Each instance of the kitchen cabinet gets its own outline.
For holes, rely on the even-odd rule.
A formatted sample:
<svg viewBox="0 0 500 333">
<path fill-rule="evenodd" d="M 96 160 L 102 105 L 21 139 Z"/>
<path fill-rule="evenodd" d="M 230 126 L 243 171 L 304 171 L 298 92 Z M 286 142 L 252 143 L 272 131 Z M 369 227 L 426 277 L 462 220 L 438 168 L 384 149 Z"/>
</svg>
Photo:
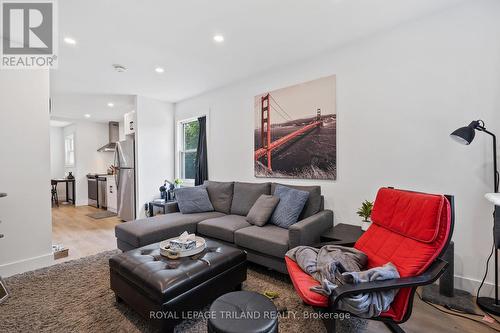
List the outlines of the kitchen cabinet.
<svg viewBox="0 0 500 333">
<path fill-rule="evenodd" d="M 107 210 L 112 212 L 117 213 L 117 195 L 116 184 L 114 175 L 111 175 L 107 176 L 106 186 L 107 200 Z"/>
<path fill-rule="evenodd" d="M 133 110 L 132 112 L 126 113 L 124 116 L 124 131 L 125 135 L 135 134 L 136 122 L 136 114 Z"/>
</svg>

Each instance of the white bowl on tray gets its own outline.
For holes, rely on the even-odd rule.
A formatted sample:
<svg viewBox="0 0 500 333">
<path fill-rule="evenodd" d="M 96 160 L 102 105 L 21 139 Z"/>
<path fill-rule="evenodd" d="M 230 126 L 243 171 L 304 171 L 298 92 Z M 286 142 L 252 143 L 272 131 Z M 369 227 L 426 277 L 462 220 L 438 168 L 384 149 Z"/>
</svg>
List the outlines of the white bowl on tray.
<svg viewBox="0 0 500 333">
<path fill-rule="evenodd" d="M 178 238 L 179 237 L 174 237 L 161 242 L 159 243 L 160 250 L 160 254 L 171 259 L 176 259 L 176 258 L 192 256 L 202 252 L 206 247 L 206 242 L 204 238 L 195 235 L 196 247 L 193 249 L 180 251 L 176 250 L 175 251 L 170 249 L 170 241 Z"/>
</svg>

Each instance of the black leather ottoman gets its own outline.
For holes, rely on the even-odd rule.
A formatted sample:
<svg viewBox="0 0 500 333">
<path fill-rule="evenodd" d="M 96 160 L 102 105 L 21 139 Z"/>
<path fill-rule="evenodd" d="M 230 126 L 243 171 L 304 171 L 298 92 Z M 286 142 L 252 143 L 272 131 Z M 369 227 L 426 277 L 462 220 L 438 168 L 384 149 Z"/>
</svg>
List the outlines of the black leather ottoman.
<svg viewBox="0 0 500 333">
<path fill-rule="evenodd" d="M 210 315 L 207 326 L 208 333 L 278 333 L 278 313 L 276 308 L 272 301 L 260 294 L 254 292 L 244 291 L 239 291 L 226 294 L 214 301 L 210 308 Z"/>
<path fill-rule="evenodd" d="M 228 292 L 241 289 L 241 283 L 246 280 L 247 268 L 245 251 L 207 239 L 207 248 L 198 255 L 171 260 L 160 255 L 159 244 L 153 244 L 114 256 L 110 260 L 110 276 L 111 288 L 115 293 L 117 301 L 123 301 L 154 325 L 164 331 L 172 331 L 176 324 L 185 318 L 193 315 L 192 311 L 198 310 L 220 296 Z"/>
</svg>

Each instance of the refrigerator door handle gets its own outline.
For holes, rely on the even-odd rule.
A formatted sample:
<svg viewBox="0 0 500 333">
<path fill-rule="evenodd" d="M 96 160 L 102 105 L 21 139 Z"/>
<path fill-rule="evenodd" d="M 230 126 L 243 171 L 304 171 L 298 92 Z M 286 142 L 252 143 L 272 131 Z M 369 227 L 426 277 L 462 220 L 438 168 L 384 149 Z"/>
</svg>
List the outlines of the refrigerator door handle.
<svg viewBox="0 0 500 333">
<path fill-rule="evenodd" d="M 114 159 L 115 157 L 115 166 L 119 168 L 121 167 L 120 160 L 120 144 L 121 143 L 117 142 L 117 146 L 116 144 Z"/>
<path fill-rule="evenodd" d="M 120 178 L 119 176 L 120 168 L 116 168 L 115 171 L 114 177 L 117 190 L 119 190 L 119 178 Z"/>
<path fill-rule="evenodd" d="M 115 180 L 116 188 L 119 189 L 119 175 L 118 175 L 120 168 L 119 148 L 120 147 L 119 143 L 118 142 L 115 148 L 114 158 L 115 172 L 114 176 Z"/>
</svg>

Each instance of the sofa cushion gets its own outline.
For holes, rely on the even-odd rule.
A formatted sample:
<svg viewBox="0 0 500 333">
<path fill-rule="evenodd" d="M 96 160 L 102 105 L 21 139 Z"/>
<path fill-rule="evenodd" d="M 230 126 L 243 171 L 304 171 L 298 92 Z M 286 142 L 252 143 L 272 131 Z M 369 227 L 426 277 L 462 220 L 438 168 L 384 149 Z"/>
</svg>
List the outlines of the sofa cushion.
<svg viewBox="0 0 500 333">
<path fill-rule="evenodd" d="M 245 216 L 249 213 L 250 209 L 261 195 L 267 195 L 271 194 L 270 189 L 271 186 L 270 183 L 252 183 L 234 182 L 234 191 L 233 198 L 231 206 L 231 214 L 235 214 Z"/>
<path fill-rule="evenodd" d="M 115 227 L 115 236 L 122 242 L 127 243 L 136 248 L 175 237 L 186 231 L 190 233 L 194 233 L 198 222 L 208 219 L 223 216 L 224 214 L 217 212 L 208 212 L 204 213 L 199 213 L 189 214 L 175 213 L 160 215 L 153 217 L 131 221 L 120 224 Z"/>
<path fill-rule="evenodd" d="M 280 258 L 284 258 L 285 254 L 289 248 L 288 243 L 289 239 L 288 234 L 288 230 L 269 224 L 262 227 L 256 226 L 251 226 L 237 230 L 234 234 L 234 242 L 239 246 L 262 253 L 268 254 Z"/>
<path fill-rule="evenodd" d="M 299 217 L 309 196 L 309 192 L 294 189 L 286 186 L 278 185 L 275 190 L 274 195 L 280 198 L 280 200 L 271 217 L 270 222 L 280 227 L 288 229 L 292 225 L 298 222 Z"/>
<path fill-rule="evenodd" d="M 320 211 L 322 202 L 321 193 L 321 186 L 302 186 L 282 184 L 276 183 L 271 183 L 271 194 L 274 194 L 277 185 L 281 185 L 289 187 L 295 189 L 309 192 L 309 197 L 299 217 L 299 221 L 304 219 L 317 213 Z"/>
<path fill-rule="evenodd" d="M 205 181 L 204 185 L 207 189 L 210 200 L 213 206 L 215 211 L 221 212 L 225 214 L 229 214 L 233 197 L 234 182 L 223 182 L 209 181 Z"/>
<path fill-rule="evenodd" d="M 208 193 L 206 188 L 201 186 L 194 187 L 190 187 L 178 188 L 174 190 L 175 195 L 178 206 L 181 213 L 186 214 L 206 212 L 214 211 L 214 207 L 213 207 L 209 198 Z"/>
<path fill-rule="evenodd" d="M 254 204 L 247 215 L 246 220 L 250 223 L 259 226 L 264 226 L 268 221 L 272 215 L 273 212 L 280 200 L 280 198 L 275 196 L 269 195 L 261 195 Z"/>
<path fill-rule="evenodd" d="M 198 233 L 206 236 L 222 240 L 227 242 L 234 243 L 234 232 L 239 229 L 251 226 L 245 219 L 245 217 L 237 215 L 228 215 L 219 217 L 203 221 L 198 224 L 197 229 Z"/>
<path fill-rule="evenodd" d="M 442 211 L 445 207 L 446 198 L 442 195 L 435 195 L 402 191 L 397 191 L 387 188 L 381 188 L 378 192 L 370 219 L 376 224 L 401 235 L 419 241 L 429 243 L 436 239 L 439 229 L 439 224 L 441 220 Z"/>
</svg>

